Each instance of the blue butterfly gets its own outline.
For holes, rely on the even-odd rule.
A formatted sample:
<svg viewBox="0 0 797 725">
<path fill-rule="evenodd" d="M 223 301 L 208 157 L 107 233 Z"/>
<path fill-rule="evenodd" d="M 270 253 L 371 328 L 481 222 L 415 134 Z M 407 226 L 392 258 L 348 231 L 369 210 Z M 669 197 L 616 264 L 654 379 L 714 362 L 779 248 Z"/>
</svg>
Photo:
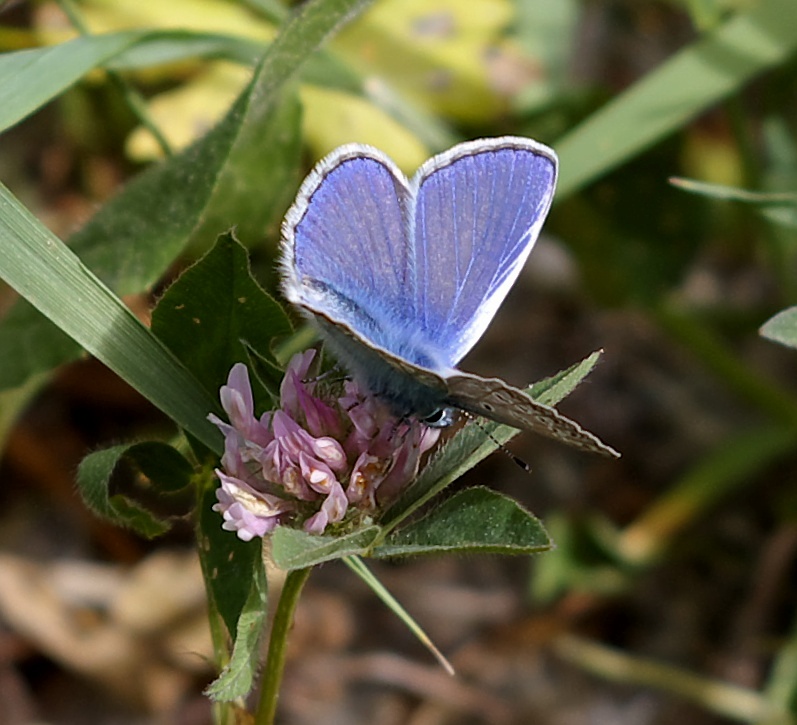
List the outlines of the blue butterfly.
<svg viewBox="0 0 797 725">
<path fill-rule="evenodd" d="M 522 269 L 551 205 L 559 161 L 551 148 L 522 137 L 503 137 L 462 143 L 426 161 L 409 181 L 389 158 L 373 147 L 357 144 L 344 145 L 323 159 L 305 180 L 283 223 L 282 286 L 285 297 L 315 322 L 340 362 L 372 393 L 386 400 L 398 416 L 414 416 L 431 425 L 450 425 L 458 408 L 520 429 L 538 432 L 590 451 L 620 455 L 577 424 L 499 379 L 487 379 L 456 370 L 456 365 L 483 334 Z"/>
</svg>

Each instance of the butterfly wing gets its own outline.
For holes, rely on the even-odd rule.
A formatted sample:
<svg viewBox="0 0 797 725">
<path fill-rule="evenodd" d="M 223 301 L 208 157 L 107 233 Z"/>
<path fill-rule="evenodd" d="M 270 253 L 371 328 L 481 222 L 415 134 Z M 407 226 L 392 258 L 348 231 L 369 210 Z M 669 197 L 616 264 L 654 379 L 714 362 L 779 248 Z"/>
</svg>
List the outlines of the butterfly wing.
<svg viewBox="0 0 797 725">
<path fill-rule="evenodd" d="M 522 430 L 538 433 L 584 450 L 614 457 L 621 456 L 618 452 L 584 429 L 577 423 L 559 413 L 556 409 L 535 401 L 522 391 L 494 378 L 488 379 L 465 373 L 458 372 L 446 378 L 448 389 L 448 403 L 452 406 Z"/>
<path fill-rule="evenodd" d="M 482 335 L 517 277 L 535 242 L 552 200 L 557 174 L 557 157 L 551 149 L 525 138 L 504 137 L 463 143 L 432 159 L 422 166 L 412 181 L 414 196 L 411 239 L 413 262 L 409 269 L 413 276 L 407 289 L 419 329 L 425 338 L 433 341 L 444 354 L 446 366 L 452 369 Z"/>
<path fill-rule="evenodd" d="M 288 300 L 315 315 L 322 314 L 344 325 L 361 338 L 400 355 L 408 354 L 401 343 L 407 336 L 406 325 L 409 312 L 406 303 L 411 259 L 408 238 L 410 195 L 407 180 L 389 159 L 377 150 L 363 145 L 352 144 L 340 148 L 325 158 L 304 182 L 283 224 L 282 272 L 284 294 Z"/>
</svg>

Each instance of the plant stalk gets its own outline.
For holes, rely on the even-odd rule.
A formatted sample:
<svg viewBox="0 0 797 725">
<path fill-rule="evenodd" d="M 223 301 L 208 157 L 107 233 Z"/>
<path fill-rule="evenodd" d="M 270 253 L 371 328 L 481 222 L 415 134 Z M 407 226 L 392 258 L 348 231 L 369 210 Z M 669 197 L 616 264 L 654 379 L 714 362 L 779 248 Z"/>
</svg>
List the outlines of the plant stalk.
<svg viewBox="0 0 797 725">
<path fill-rule="evenodd" d="M 286 656 L 288 635 L 292 626 L 295 609 L 304 585 L 309 577 L 312 567 L 290 571 L 284 583 L 271 628 L 266 664 L 260 688 L 260 695 L 256 713 L 253 721 L 255 725 L 271 725 L 275 722 L 280 686 L 283 678 Z"/>
</svg>

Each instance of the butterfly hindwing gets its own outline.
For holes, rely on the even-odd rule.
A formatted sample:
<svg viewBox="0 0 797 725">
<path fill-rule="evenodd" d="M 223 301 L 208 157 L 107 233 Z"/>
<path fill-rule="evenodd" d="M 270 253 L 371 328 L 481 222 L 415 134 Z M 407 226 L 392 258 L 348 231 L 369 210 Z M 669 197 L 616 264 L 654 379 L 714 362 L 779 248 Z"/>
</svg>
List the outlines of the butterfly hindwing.
<svg viewBox="0 0 797 725">
<path fill-rule="evenodd" d="M 366 350 L 370 357 L 366 362 L 372 375 L 381 368 L 390 376 L 395 386 L 403 389 L 405 397 L 414 399 L 414 409 L 431 412 L 440 407 L 448 405 L 519 429 L 544 435 L 580 449 L 619 458 L 619 453 L 555 409 L 532 399 L 526 393 L 495 378 L 485 378 L 461 372 L 445 377 L 406 361 L 388 352 L 371 346 L 345 325 L 324 315 L 320 315 L 318 320 L 327 332 L 327 336 L 339 349 L 341 345 L 353 345 L 355 349 L 349 356 L 356 356 L 358 349 Z"/>
<path fill-rule="evenodd" d="M 541 434 L 581 449 L 619 458 L 619 453 L 592 434 L 582 429 L 579 424 L 564 416 L 555 409 L 534 400 L 521 390 L 513 387 L 496 378 L 488 379 L 465 373 L 458 372 L 446 379 L 449 392 L 448 401 L 452 406 L 516 428 Z"/>
</svg>

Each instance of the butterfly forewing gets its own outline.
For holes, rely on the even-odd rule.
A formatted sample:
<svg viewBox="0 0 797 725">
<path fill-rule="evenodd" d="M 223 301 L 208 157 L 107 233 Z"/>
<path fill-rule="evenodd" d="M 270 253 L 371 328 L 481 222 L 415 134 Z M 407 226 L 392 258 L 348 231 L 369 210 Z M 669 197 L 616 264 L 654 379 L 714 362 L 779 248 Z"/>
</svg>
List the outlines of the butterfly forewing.
<svg viewBox="0 0 797 725">
<path fill-rule="evenodd" d="M 405 308 L 410 251 L 407 239 L 409 195 L 406 181 L 390 160 L 374 149 L 358 145 L 343 147 L 322 162 L 304 184 L 283 225 L 283 289 L 288 299 L 315 312 L 323 312 L 343 323 L 364 338 L 382 344 L 399 330 L 404 322 L 396 318 Z"/>
<path fill-rule="evenodd" d="M 414 314 L 420 327 L 447 355 L 447 364 L 452 368 L 482 335 L 517 277 L 531 250 L 551 204 L 557 172 L 556 156 L 551 150 L 530 140 L 506 137 L 462 144 L 426 163 L 413 180 L 416 191 L 413 214 L 411 242 L 413 249 L 415 279 L 408 290 L 415 308 Z"/>
</svg>

